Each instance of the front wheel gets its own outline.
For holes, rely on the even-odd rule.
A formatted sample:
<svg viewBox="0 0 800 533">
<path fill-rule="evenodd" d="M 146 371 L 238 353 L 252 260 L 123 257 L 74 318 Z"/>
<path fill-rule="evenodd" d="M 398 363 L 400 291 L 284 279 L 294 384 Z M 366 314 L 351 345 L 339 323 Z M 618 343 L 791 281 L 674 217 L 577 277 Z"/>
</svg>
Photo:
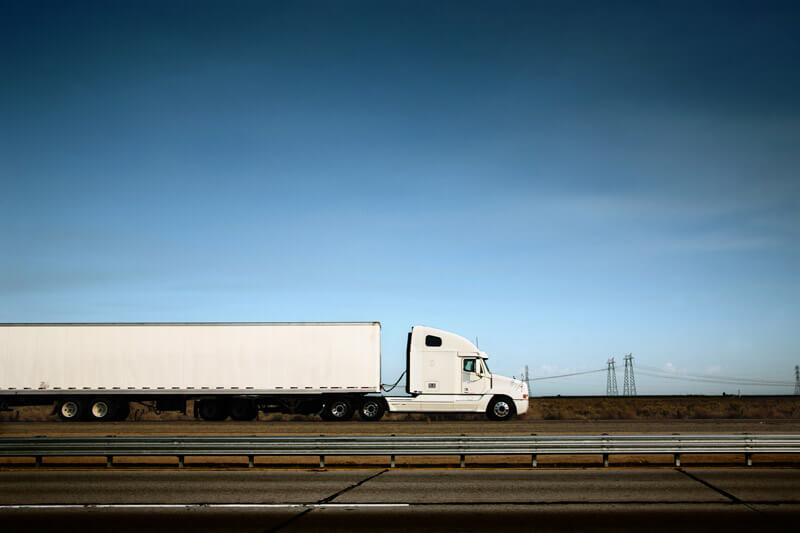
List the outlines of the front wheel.
<svg viewBox="0 0 800 533">
<path fill-rule="evenodd" d="M 512 400 L 506 397 L 498 397 L 491 400 L 487 408 L 487 415 L 489 419 L 499 421 L 507 420 L 511 418 L 515 412 L 514 404 Z"/>
<path fill-rule="evenodd" d="M 365 398 L 361 404 L 359 411 L 361 419 L 365 421 L 377 421 L 381 419 L 385 412 L 385 407 L 382 400 L 375 398 Z"/>
</svg>

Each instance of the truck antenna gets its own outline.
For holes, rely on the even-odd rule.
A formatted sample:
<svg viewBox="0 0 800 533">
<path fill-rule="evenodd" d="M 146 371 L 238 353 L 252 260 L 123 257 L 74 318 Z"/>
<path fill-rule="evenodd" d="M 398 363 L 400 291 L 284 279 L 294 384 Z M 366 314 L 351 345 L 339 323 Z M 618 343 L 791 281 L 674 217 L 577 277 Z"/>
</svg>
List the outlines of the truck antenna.
<svg viewBox="0 0 800 533">
<path fill-rule="evenodd" d="M 476 335 L 476 343 L 475 343 L 477 348 L 479 349 L 478 335 L 477 337 Z"/>
</svg>

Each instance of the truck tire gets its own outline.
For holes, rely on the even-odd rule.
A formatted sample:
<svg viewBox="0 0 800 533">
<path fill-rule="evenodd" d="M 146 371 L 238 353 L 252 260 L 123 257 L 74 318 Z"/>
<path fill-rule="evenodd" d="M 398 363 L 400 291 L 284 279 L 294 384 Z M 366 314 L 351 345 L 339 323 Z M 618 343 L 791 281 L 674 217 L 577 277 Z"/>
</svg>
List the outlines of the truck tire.
<svg viewBox="0 0 800 533">
<path fill-rule="evenodd" d="M 88 416 L 91 421 L 109 421 L 115 419 L 116 405 L 114 401 L 106 398 L 97 398 L 89 401 Z"/>
<path fill-rule="evenodd" d="M 258 411 L 255 404 L 252 400 L 244 399 L 235 399 L 231 402 L 230 409 L 230 415 L 233 420 L 240 421 L 250 421 L 256 418 L 258 414 Z"/>
<path fill-rule="evenodd" d="M 82 399 L 75 398 L 67 398 L 60 400 L 57 409 L 57 413 L 60 418 L 65 421 L 77 421 L 83 419 L 85 412 L 85 405 Z"/>
<path fill-rule="evenodd" d="M 220 421 L 228 417 L 227 407 L 224 401 L 218 399 L 208 399 L 200 401 L 198 411 L 201 418 L 207 421 Z"/>
<path fill-rule="evenodd" d="M 515 408 L 513 400 L 504 396 L 500 396 L 492 399 L 487 408 L 487 415 L 489 419 L 497 421 L 502 421 L 511 419 L 515 413 Z"/>
<path fill-rule="evenodd" d="M 361 419 L 365 421 L 377 421 L 381 419 L 385 412 L 385 406 L 383 400 L 379 398 L 365 398 L 362 402 L 359 411 Z"/>
<path fill-rule="evenodd" d="M 354 410 L 351 401 L 347 399 L 333 399 L 326 402 L 321 416 L 324 420 L 331 421 L 343 421 L 350 420 L 354 414 Z"/>
</svg>

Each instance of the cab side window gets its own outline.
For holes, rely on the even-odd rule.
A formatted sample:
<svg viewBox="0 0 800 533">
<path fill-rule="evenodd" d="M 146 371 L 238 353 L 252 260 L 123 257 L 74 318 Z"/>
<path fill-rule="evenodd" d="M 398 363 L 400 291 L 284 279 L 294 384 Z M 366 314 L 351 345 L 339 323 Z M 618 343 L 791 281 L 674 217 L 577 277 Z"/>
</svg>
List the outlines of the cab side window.
<svg viewBox="0 0 800 533">
<path fill-rule="evenodd" d="M 425 345 L 428 347 L 441 347 L 442 345 L 442 341 L 441 337 L 431 335 L 427 335 L 425 339 Z"/>
<path fill-rule="evenodd" d="M 476 370 L 476 360 L 474 359 L 464 359 L 463 364 L 463 370 L 466 372 L 475 372 Z"/>
</svg>

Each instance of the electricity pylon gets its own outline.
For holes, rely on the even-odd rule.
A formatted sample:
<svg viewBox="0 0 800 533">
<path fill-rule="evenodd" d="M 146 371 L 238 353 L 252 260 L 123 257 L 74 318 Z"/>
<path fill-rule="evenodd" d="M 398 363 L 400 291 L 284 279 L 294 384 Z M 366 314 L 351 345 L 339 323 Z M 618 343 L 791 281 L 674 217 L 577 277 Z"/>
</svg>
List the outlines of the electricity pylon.
<svg viewBox="0 0 800 533">
<path fill-rule="evenodd" d="M 618 389 L 616 376 L 615 369 L 615 362 L 613 357 L 607 360 L 607 385 L 606 396 L 618 396 Z"/>
<path fill-rule="evenodd" d="M 636 396 L 636 387 L 633 366 L 633 360 L 632 355 L 630 353 L 624 356 L 624 375 L 623 396 Z"/>
</svg>

